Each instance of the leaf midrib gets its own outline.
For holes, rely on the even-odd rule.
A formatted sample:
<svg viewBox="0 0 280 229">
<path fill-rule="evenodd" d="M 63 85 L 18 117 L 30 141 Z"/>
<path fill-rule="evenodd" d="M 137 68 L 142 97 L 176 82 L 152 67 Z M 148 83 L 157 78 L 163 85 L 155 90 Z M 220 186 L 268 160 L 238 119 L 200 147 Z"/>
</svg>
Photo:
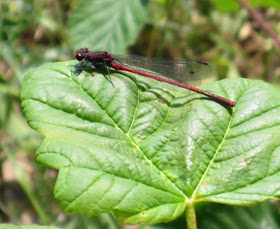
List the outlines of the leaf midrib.
<svg viewBox="0 0 280 229">
<path fill-rule="evenodd" d="M 223 138 L 222 140 L 218 146 L 214 154 L 214 155 L 210 161 L 205 171 L 201 177 L 201 178 L 197 185 L 192 194 L 191 199 L 194 200 L 196 199 L 196 193 L 201 186 L 204 179 L 207 175 L 209 170 L 211 169 L 212 165 L 214 162 L 216 157 L 219 152 L 219 151 L 223 144 L 226 139 L 226 137 L 230 129 L 232 120 L 233 119 L 233 115 L 231 115 L 231 117 L 229 121 L 228 125 Z"/>
</svg>

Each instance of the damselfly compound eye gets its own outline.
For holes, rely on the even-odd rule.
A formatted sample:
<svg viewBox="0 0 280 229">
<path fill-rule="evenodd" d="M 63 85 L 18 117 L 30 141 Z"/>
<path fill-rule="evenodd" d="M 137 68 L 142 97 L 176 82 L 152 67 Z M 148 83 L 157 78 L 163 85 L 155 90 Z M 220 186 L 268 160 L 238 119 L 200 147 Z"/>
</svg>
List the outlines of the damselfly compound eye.
<svg viewBox="0 0 280 229">
<path fill-rule="evenodd" d="M 84 59 L 84 56 L 82 54 L 78 53 L 76 53 L 76 58 L 79 62 L 80 61 Z"/>
</svg>

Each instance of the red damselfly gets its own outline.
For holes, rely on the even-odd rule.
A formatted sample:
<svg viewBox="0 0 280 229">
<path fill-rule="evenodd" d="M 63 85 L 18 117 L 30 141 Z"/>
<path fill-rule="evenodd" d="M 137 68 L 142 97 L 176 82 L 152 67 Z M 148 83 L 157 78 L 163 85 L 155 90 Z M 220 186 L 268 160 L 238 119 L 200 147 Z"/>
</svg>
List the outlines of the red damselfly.
<svg viewBox="0 0 280 229">
<path fill-rule="evenodd" d="M 79 67 L 85 64 L 91 68 L 95 68 L 106 67 L 109 74 L 109 68 L 114 68 L 112 69 L 131 72 L 136 74 L 180 87 L 209 97 L 217 101 L 233 107 L 237 104 L 233 101 L 195 87 L 191 86 L 184 82 L 190 78 L 192 82 L 200 79 L 199 72 L 207 72 L 210 68 L 207 63 L 203 62 L 197 62 L 181 60 L 154 60 L 139 56 L 129 55 L 112 55 L 107 52 L 99 52 L 89 51 L 86 47 L 79 49 L 76 53 L 76 58 L 80 63 Z"/>
</svg>

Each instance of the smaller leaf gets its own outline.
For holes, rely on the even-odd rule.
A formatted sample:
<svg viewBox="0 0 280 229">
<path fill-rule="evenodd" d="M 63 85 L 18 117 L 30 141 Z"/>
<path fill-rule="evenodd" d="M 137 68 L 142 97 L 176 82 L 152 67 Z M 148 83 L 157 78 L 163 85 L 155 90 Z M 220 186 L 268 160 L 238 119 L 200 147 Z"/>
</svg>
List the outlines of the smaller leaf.
<svg viewBox="0 0 280 229">
<path fill-rule="evenodd" d="M 247 207 L 228 206 L 224 205 L 216 204 L 210 204 L 205 207 L 198 215 L 198 228 L 205 229 L 203 228 L 212 229 L 225 229 L 223 228 L 232 229 L 236 228 L 257 229 L 265 229 L 269 228 L 272 229 L 276 229 L 280 228 L 279 213 L 276 205 L 268 201 L 255 206 Z"/>
<path fill-rule="evenodd" d="M 238 1 L 230 0 L 225 1 L 221 0 L 213 0 L 213 1 L 219 10 L 219 11 L 224 12 L 232 11 L 240 8 L 241 7 Z M 280 9 L 280 2 L 277 0 L 269 0 L 271 1 L 263 0 L 247 0 L 248 4 L 252 7 L 271 7 L 276 9 Z"/>
<path fill-rule="evenodd" d="M 76 48 L 84 46 L 94 50 L 105 50 L 110 52 L 121 53 L 130 45 L 134 43 L 142 25 L 145 17 L 145 9 L 141 1 L 119 0 L 118 1 L 112 0 L 85 0 L 80 2 L 79 6 L 74 10 L 69 20 L 69 27 L 70 39 Z"/>
</svg>

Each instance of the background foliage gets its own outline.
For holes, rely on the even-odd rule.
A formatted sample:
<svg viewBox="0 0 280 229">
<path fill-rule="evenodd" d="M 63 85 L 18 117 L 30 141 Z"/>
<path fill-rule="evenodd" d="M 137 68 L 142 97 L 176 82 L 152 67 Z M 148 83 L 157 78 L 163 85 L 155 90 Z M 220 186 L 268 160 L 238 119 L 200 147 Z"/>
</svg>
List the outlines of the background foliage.
<svg viewBox="0 0 280 229">
<path fill-rule="evenodd" d="M 87 46 L 91 49 L 105 50 L 116 53 L 131 53 L 151 57 L 184 58 L 208 61 L 217 70 L 217 79 L 240 77 L 255 79 L 262 79 L 277 86 L 280 80 L 279 49 L 272 40 L 236 1 L 206 0 L 158 0 L 152 1 L 122 0 L 118 1 L 112 0 L 84 0 L 80 1 L 72 0 L 57 1 L 53 0 L 38 1 L 32 0 L 5 0 L 0 3 L 0 124 L 1 129 L 0 156 L 1 169 L 0 178 L 0 196 L 1 222 L 7 222 L 17 224 L 28 224 L 35 223 L 58 226 L 68 228 L 122 228 L 109 213 L 95 217 L 71 216 L 63 213 L 51 194 L 56 177 L 56 171 L 42 167 L 37 167 L 34 162 L 34 154 L 41 142 L 43 137 L 28 127 L 20 109 L 19 96 L 19 89 L 25 73 L 30 69 L 47 62 L 61 61 L 74 59 L 74 51 L 81 46 Z M 279 1 L 252 0 L 248 1 L 262 14 L 265 19 L 278 34 L 280 30 L 280 9 Z M 202 207 L 200 212 L 204 217 L 198 221 L 201 228 L 205 228 L 204 224 L 211 224 L 213 228 L 221 228 L 225 225 L 232 229 L 237 222 L 229 217 L 231 210 L 225 210 L 220 218 L 214 221 L 211 214 L 222 208 L 214 208 L 210 213 Z M 275 216 L 278 209 L 269 205 L 259 205 L 263 212 L 264 221 L 276 228 L 280 225 Z M 181 223 L 180 219 L 170 224 L 150 226 L 142 224 L 142 228 L 174 228 Z M 253 210 L 245 208 L 234 208 L 237 216 Z M 252 221 L 259 219 L 259 215 L 247 213 Z"/>
</svg>

